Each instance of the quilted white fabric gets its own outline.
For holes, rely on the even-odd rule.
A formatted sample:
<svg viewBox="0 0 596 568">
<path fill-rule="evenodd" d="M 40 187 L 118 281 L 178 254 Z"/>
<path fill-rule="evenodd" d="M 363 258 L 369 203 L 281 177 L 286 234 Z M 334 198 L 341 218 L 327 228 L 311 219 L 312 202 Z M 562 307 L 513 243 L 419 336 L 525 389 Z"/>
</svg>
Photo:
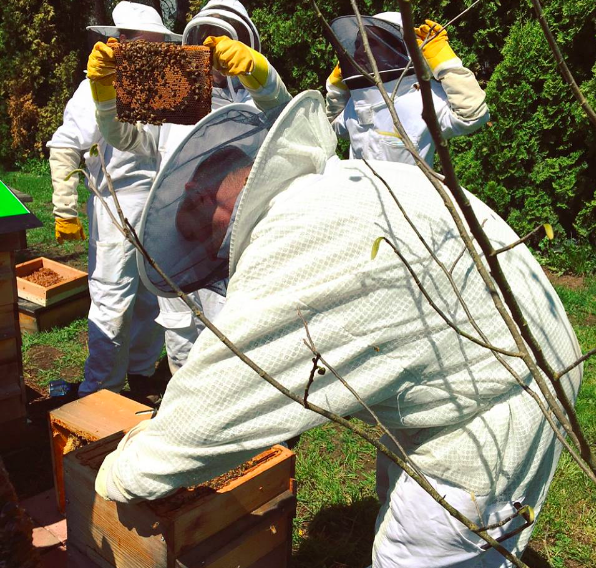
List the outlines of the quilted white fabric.
<svg viewBox="0 0 596 568">
<path fill-rule="evenodd" d="M 456 335 L 432 309 L 395 253 L 383 242 L 376 260 L 371 260 L 371 247 L 377 236 L 386 236 L 405 256 L 436 303 L 454 323 L 474 334 L 447 280 L 404 219 L 386 189 L 361 161 L 341 161 L 334 156 L 335 138 L 326 119 L 321 95 L 306 91 L 293 100 L 283 112 L 260 151 L 242 197 L 232 235 L 231 274 L 227 300 L 215 323 L 237 346 L 294 393 L 302 394 L 310 372 L 312 355 L 303 343 L 305 332 L 296 310 L 302 310 L 318 349 L 397 433 L 420 468 L 434 478 L 480 495 L 511 498 L 523 493 L 538 471 L 547 480 L 552 467 L 541 467 L 543 457 L 553 448 L 554 437 L 538 408 L 490 352 Z M 283 396 L 242 363 L 207 330 L 196 343 L 185 366 L 172 378 L 157 418 L 122 450 L 114 468 L 128 499 L 161 497 L 178 487 L 202 482 L 242 462 L 258 451 L 324 422 L 322 418 Z M 520 304 L 550 363 L 558 370 L 575 360 L 581 352 L 559 299 L 529 251 L 521 245 L 500 257 Z M 464 247 L 439 196 L 417 168 L 403 164 L 374 161 L 374 167 L 388 181 L 434 252 L 450 268 Z M 477 321 L 495 345 L 513 350 L 513 343 L 468 255 L 464 255 L 452 271 L 457 285 Z M 358 413 L 359 403 L 329 372 L 315 379 L 309 400 L 342 415 Z M 470 195 L 470 200 L 491 239 L 499 246 L 513 242 L 518 237 L 493 211 Z M 562 381 L 574 399 L 581 377 L 581 366 Z M 533 381 L 518 360 L 509 360 L 530 386 Z"/>
</svg>

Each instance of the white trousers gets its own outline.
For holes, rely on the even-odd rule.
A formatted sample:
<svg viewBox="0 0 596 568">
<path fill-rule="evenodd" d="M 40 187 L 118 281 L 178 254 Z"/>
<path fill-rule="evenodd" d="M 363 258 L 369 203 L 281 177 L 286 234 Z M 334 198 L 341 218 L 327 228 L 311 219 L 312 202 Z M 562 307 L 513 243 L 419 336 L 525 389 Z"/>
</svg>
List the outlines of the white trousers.
<svg viewBox="0 0 596 568">
<path fill-rule="evenodd" d="M 400 468 L 380 452 L 377 457 L 377 492 L 382 505 L 377 519 L 372 556 L 372 568 L 508 568 L 514 566 L 495 550 L 483 550 L 484 541 L 449 514 Z M 504 519 L 514 513 L 513 500 L 496 500 L 491 496 L 472 495 L 466 491 L 427 476 L 432 485 L 448 502 L 476 524 L 489 525 Z M 538 472 L 526 487 L 522 495 L 516 495 L 515 501 L 532 506 L 537 517 L 543 503 L 560 454 L 560 444 L 553 444 Z M 530 538 L 534 524 L 517 535 L 500 543 L 519 557 L 523 552 Z M 518 517 L 501 527 L 488 532 L 494 539 L 524 524 L 523 517 Z"/>
<path fill-rule="evenodd" d="M 165 328 L 165 340 L 170 370 L 174 374 L 186 361 L 193 345 L 204 328 L 203 324 L 190 310 L 180 298 L 168 298 L 158 297 L 160 311 L 157 322 Z M 198 305 L 209 320 L 213 321 L 225 303 L 226 298 L 210 290 L 201 290 L 188 294 Z"/>
<path fill-rule="evenodd" d="M 89 354 L 85 364 L 85 378 L 79 389 L 79 395 L 83 396 L 101 389 L 106 389 L 118 392 L 124 387 L 126 373 L 152 376 L 164 342 L 164 330 L 154 322 L 159 310 L 156 297 L 145 288 L 140 279 L 137 267 L 135 249 L 116 229 L 104 208 L 95 196 L 91 196 L 87 204 L 89 221 L 89 286 L 91 301 L 88 324 L 89 332 L 88 342 Z M 124 214 L 133 226 L 137 228 L 148 191 L 131 193 L 119 192 L 118 197 Z M 106 200 L 115 213 L 112 199 L 108 196 Z"/>
</svg>

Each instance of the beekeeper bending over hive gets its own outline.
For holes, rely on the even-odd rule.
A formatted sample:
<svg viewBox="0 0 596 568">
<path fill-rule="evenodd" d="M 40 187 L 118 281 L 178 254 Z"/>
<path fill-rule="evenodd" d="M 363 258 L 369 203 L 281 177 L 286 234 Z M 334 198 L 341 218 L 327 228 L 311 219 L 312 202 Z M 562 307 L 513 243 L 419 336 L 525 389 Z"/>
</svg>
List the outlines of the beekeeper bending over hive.
<svg viewBox="0 0 596 568">
<path fill-rule="evenodd" d="M 376 86 L 370 84 L 344 53 L 343 48 L 372 75 L 370 64 L 364 50 L 356 16 L 343 16 L 333 21 L 331 26 L 337 36 L 329 38 L 336 51 L 339 62 L 327 80 L 326 108 L 328 117 L 337 135 L 350 140 L 350 158 L 378 159 L 410 163 L 415 163 L 395 129 L 388 108 Z M 430 35 L 437 36 L 422 47 L 423 54 L 432 72 L 431 89 L 436 114 L 443 137 L 447 139 L 473 133 L 490 119 L 484 93 L 472 72 L 465 67 L 450 47 L 446 31 L 438 24 L 429 20 L 415 31 L 420 45 Z M 403 37 L 401 14 L 397 12 L 385 12 L 372 17 L 363 17 L 369 43 L 386 90 L 390 96 L 399 82 L 394 100 L 395 110 L 407 134 L 422 157 L 433 167 L 435 148 L 429 129 L 422 117 L 422 99 L 417 77 L 412 66 L 405 72 L 410 59 Z"/>
<path fill-rule="evenodd" d="M 164 340 L 163 329 L 154 322 L 158 312 L 157 300 L 140 281 L 134 249 L 116 229 L 97 197 L 91 194 L 87 204 L 89 223 L 89 287 L 91 299 L 88 342 L 89 354 L 85 366 L 85 378 L 79 389 L 79 395 L 86 395 L 101 389 L 121 391 L 127 374 L 131 389 L 138 397 L 155 396 L 158 389 L 148 379 L 155 371 L 155 363 L 160 355 Z M 115 207 L 102 171 L 99 156 L 90 156 L 88 151 L 95 143 L 104 158 L 123 212 L 136 229 L 158 166 L 155 157 L 137 155 L 115 149 L 102 136 L 96 123 L 94 99 L 102 101 L 102 83 L 96 83 L 92 93 L 90 81 L 85 79 L 65 107 L 64 121 L 48 143 L 53 187 L 53 198 L 57 241 L 85 239 L 77 208 L 78 174 L 66 179 L 69 173 L 78 168 L 83 155 L 92 181 L 115 213 Z M 143 39 L 150 41 L 180 41 L 180 36 L 171 33 L 163 24 L 157 12 L 152 7 L 121 1 L 113 10 L 114 26 L 93 26 L 88 29 L 107 35 L 119 37 L 120 41 Z"/>
<path fill-rule="evenodd" d="M 213 48 L 217 44 L 226 65 L 246 68 L 250 74 L 226 76 L 213 68 L 212 110 L 234 103 L 256 104 L 261 110 L 276 105 L 279 100 L 289 97 L 275 70 L 260 53 L 261 47 L 259 34 L 242 3 L 237 0 L 211 0 L 187 25 L 182 36 L 184 45 L 202 45 L 208 36 L 214 36 L 208 45 Z M 109 91 L 98 104 L 97 119 L 100 130 L 109 142 L 117 148 L 143 156 L 157 157 L 160 169 L 166 164 L 172 153 L 193 127 L 185 125 L 168 124 L 149 130 L 139 130 L 133 125 L 116 121 L 115 92 L 110 82 Z M 160 313 L 157 321 L 166 329 L 166 345 L 170 367 L 173 373 L 184 364 L 193 345 L 204 326 L 180 299 L 159 297 Z M 193 293 L 192 297 L 212 320 L 223 307 L 226 281 L 212 284 L 211 289 L 204 289 Z M 110 46 L 100 46 L 95 55 L 101 59 L 103 67 L 109 69 L 113 61 L 113 54 Z"/>
<path fill-rule="evenodd" d="M 538 407 L 488 350 L 459 336 L 435 311 L 421 293 L 404 265 L 389 246 L 382 244 L 377 257 L 371 261 L 371 246 L 380 235 L 385 237 L 406 257 L 436 304 L 457 327 L 475 334 L 447 279 L 404 218 L 383 183 L 360 161 L 340 161 L 335 154 L 336 139 L 325 113 L 324 101 L 319 93 L 308 90 L 288 103 L 271 126 L 263 115 L 265 134 L 248 175 L 253 136 L 260 136 L 258 115 L 244 138 L 230 128 L 218 151 L 220 172 L 201 188 L 181 183 L 165 197 L 163 219 L 157 206 L 156 219 L 171 240 L 161 245 L 156 236 L 150 253 L 167 260 L 170 242 L 189 242 L 189 253 L 202 246 L 223 250 L 229 234 L 229 283 L 226 303 L 217 319 L 217 326 L 237 347 L 292 392 L 302 395 L 312 367 L 312 353 L 303 343 L 306 334 L 298 310 L 307 321 L 315 346 L 392 430 L 410 457 L 447 501 L 475 520 L 480 512 L 486 525 L 515 511 L 514 503 L 529 504 L 539 511 L 562 449 Z M 157 417 L 138 426 L 103 463 L 95 487 L 102 497 L 122 502 L 163 497 L 178 488 L 201 483 L 236 466 L 262 450 L 323 423 L 325 419 L 282 395 L 241 361 L 209 331 L 202 333 L 181 370 L 171 380 Z M 375 568 L 421 568 L 506 566 L 498 552 L 481 550 L 482 540 L 453 519 L 394 464 L 379 459 L 378 488 L 382 502 L 373 550 Z M 389 184 L 433 252 L 449 267 L 464 301 L 491 343 L 515 352 L 515 345 L 469 255 L 460 256 L 463 246 L 453 222 L 436 191 L 417 168 L 404 164 L 376 161 L 371 164 Z M 499 257 L 522 309 L 550 364 L 561 370 L 580 356 L 579 346 L 557 295 L 527 248 L 521 244 Z M 344 416 L 365 412 L 346 388 L 329 372 L 314 379 L 308 401 Z M 486 232 L 497 248 L 517 240 L 517 236 L 495 213 L 472 195 L 467 195 Z M 562 378 L 565 391 L 574 401 L 581 380 L 581 366 Z M 532 529 L 504 541 L 507 548 L 521 553 Z M 537 387 L 519 358 L 507 360 L 533 390 Z M 490 532 L 496 538 L 524 522 L 518 518 Z M 211 203 L 207 212 L 192 214 L 202 199 Z M 207 116 L 197 129 L 218 128 Z M 201 166 L 211 167 L 206 157 L 191 177 L 199 180 Z M 235 105 L 219 110 L 232 118 Z"/>
</svg>

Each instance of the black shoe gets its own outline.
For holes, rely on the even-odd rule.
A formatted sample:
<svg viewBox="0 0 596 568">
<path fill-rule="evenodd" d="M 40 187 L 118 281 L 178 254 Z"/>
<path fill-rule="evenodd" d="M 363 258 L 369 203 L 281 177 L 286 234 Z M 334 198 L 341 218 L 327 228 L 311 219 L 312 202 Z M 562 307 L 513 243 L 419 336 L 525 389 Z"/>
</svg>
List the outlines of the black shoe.
<svg viewBox="0 0 596 568">
<path fill-rule="evenodd" d="M 298 443 L 300 439 L 300 435 L 293 437 L 285 442 L 288 448 L 288 449 L 293 450 Z"/>
<path fill-rule="evenodd" d="M 128 374 L 127 378 L 130 390 L 130 398 L 148 406 L 155 408 L 158 407 L 165 391 L 165 386 L 163 386 L 151 377 L 134 374 Z"/>
</svg>

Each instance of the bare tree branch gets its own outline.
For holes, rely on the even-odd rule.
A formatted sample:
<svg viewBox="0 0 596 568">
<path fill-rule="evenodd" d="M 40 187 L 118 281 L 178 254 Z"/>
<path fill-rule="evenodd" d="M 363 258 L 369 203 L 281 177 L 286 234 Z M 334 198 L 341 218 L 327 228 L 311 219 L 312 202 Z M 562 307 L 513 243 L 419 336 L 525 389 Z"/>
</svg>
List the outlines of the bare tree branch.
<svg viewBox="0 0 596 568">
<path fill-rule="evenodd" d="M 307 400 L 309 395 L 309 391 L 312 384 L 313 384 L 315 375 L 318 371 L 319 367 L 318 363 L 320 359 L 319 355 L 315 353 L 315 357 L 312 360 L 313 364 L 305 390 L 303 399 L 304 401 L 304 407 L 308 409 L 309 408 Z"/>
<path fill-rule="evenodd" d="M 499 249 L 493 250 L 492 256 L 495 256 L 512 249 L 525 242 L 542 229 L 544 228 L 544 225 L 540 225 L 518 240 L 511 244 L 506 246 Z"/>
<path fill-rule="evenodd" d="M 576 361 L 564 369 L 555 374 L 555 380 L 558 380 L 566 374 L 572 370 L 592 356 L 596 355 L 596 348 L 587 352 L 580 358 Z"/>
<path fill-rule="evenodd" d="M 457 180 L 446 142 L 442 136 L 434 110 L 430 85 L 430 78 L 414 35 L 411 7 L 407 0 L 398 0 L 404 25 L 404 37 L 420 82 L 423 101 L 423 117 L 428 126 L 436 146 L 445 176 L 445 183 L 454 197 L 472 233 L 483 251 L 490 270 L 490 275 L 472 245 L 470 237 L 450 199 L 443 194 L 441 188 L 429 178 L 441 195 L 480 274 L 488 288 L 496 308 L 503 319 L 522 354 L 524 362 L 532 374 L 548 404 L 576 446 L 580 449 L 582 458 L 588 463 L 592 471 L 596 473 L 596 461 L 578 422 L 576 414 L 561 384 L 554 380 L 555 373 L 546 360 L 540 346 L 534 337 L 523 315 L 497 258 L 491 255 L 493 248 L 491 243 L 479 222 L 466 195 Z M 557 399 L 554 398 L 544 380 L 538 367 L 544 371 L 556 391 Z M 495 287 L 496 282 L 506 304 L 504 304 Z M 527 350 L 526 343 L 532 351 L 535 361 Z M 564 410 L 559 405 L 559 401 Z"/>
</svg>

